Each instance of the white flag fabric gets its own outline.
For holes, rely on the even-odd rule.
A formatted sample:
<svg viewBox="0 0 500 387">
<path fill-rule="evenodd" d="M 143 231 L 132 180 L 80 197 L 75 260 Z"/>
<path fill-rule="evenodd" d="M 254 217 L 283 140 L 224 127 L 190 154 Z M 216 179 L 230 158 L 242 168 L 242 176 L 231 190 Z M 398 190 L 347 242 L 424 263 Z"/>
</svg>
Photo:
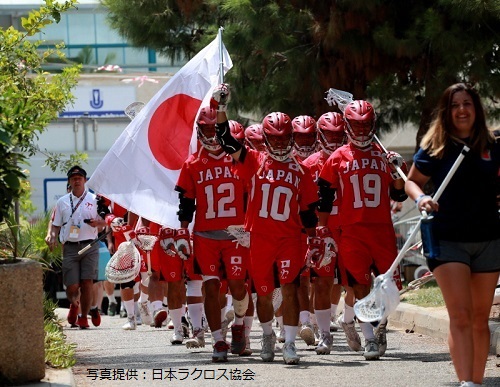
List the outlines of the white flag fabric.
<svg viewBox="0 0 500 387">
<path fill-rule="evenodd" d="M 145 218 L 165 226 L 176 228 L 180 225 L 176 213 L 178 209 L 178 194 L 174 189 L 183 163 L 192 152 L 196 151 L 197 143 L 194 127 L 195 119 L 203 103 L 208 103 L 212 90 L 219 83 L 220 61 L 222 55 L 225 74 L 232 66 L 232 61 L 219 35 L 176 73 L 144 107 L 127 127 L 101 161 L 87 184 L 89 188 L 131 211 Z"/>
</svg>

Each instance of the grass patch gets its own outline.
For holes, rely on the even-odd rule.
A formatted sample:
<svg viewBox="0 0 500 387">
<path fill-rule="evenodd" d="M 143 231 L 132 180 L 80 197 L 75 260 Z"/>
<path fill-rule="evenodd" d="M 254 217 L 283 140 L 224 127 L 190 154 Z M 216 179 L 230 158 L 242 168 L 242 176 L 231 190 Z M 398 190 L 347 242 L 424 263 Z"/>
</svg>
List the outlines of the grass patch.
<svg viewBox="0 0 500 387">
<path fill-rule="evenodd" d="M 440 307 L 445 306 L 441 291 L 436 282 L 432 281 L 424 285 L 419 289 L 415 290 L 411 290 L 401 296 L 401 301 L 411 304 L 423 307 Z"/>
<path fill-rule="evenodd" d="M 68 368 L 74 366 L 76 362 L 75 355 L 76 344 L 68 343 L 66 336 L 63 332 L 61 322 L 55 314 L 56 304 L 47 298 L 44 298 L 44 316 L 45 346 L 45 361 L 48 366 L 55 368 Z"/>
</svg>

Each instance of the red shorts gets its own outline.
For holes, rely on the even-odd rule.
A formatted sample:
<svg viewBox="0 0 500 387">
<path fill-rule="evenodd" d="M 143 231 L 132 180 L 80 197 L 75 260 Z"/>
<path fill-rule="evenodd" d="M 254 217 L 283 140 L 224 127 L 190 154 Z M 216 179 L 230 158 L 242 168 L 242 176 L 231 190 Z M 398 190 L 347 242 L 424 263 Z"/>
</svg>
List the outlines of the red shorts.
<svg viewBox="0 0 500 387">
<path fill-rule="evenodd" d="M 184 269 L 185 277 L 186 277 L 188 281 L 195 281 L 199 280 L 201 281 L 203 280 L 202 275 L 195 271 L 194 266 L 194 261 L 195 259 L 192 254 L 188 259 L 184 261 Z"/>
<path fill-rule="evenodd" d="M 263 296 L 269 294 L 273 291 L 275 286 L 274 275 L 274 265 L 276 265 L 280 284 L 292 283 L 297 277 L 304 264 L 304 257 L 301 252 L 301 240 L 299 235 L 291 237 L 274 237 L 270 231 L 270 234 L 251 233 L 250 249 L 251 265 L 252 270 L 251 275 L 257 294 Z"/>
<path fill-rule="evenodd" d="M 343 227 L 340 239 L 338 245 L 340 254 L 339 257 L 339 268 L 341 272 L 342 284 L 351 286 L 355 284 L 371 285 L 371 272 L 373 271 L 377 274 L 383 274 L 389 269 L 397 255 L 397 250 L 395 234 L 392 224 L 357 224 Z M 399 270 L 394 278 L 396 283 L 400 285 Z"/>
<path fill-rule="evenodd" d="M 165 253 L 159 243 L 156 243 L 153 249 L 150 253 L 151 263 L 152 270 L 160 273 L 160 280 L 168 282 L 175 282 L 183 280 L 183 261 L 176 253 L 175 256 L 171 256 Z"/>
<path fill-rule="evenodd" d="M 249 255 L 249 249 L 241 246 L 236 247 L 236 242 L 229 240 L 218 240 L 202 237 L 198 235 L 193 235 L 193 241 L 196 264 L 200 269 L 202 274 L 206 276 L 216 276 L 222 279 L 228 279 L 233 280 L 246 279 L 247 271 L 247 263 Z"/>
</svg>

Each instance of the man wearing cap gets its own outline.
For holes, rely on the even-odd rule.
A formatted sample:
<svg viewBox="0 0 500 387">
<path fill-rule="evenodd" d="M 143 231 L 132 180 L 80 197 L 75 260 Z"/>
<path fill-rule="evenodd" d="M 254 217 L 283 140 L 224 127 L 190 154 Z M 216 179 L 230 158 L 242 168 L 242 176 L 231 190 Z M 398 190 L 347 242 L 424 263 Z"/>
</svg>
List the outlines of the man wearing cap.
<svg viewBox="0 0 500 387">
<path fill-rule="evenodd" d="M 57 202 L 52 215 L 52 223 L 45 240 L 51 250 L 55 247 L 58 241 L 63 244 L 63 259 L 62 264 L 63 282 L 66 287 L 66 293 L 70 304 L 70 308 L 67 319 L 70 324 L 85 329 L 89 327 L 87 315 L 91 314 L 92 322 L 94 326 L 100 325 L 100 316 L 96 305 L 91 309 L 93 281 L 97 279 L 99 254 L 99 244 L 95 244 L 88 250 L 79 256 L 78 252 L 97 238 L 98 229 L 106 224 L 98 214 L 95 194 L 89 193 L 85 186 L 87 174 L 85 170 L 79 166 L 73 166 L 67 173 L 70 192 L 60 198 Z M 79 304 L 82 314 L 78 315 Z"/>
</svg>

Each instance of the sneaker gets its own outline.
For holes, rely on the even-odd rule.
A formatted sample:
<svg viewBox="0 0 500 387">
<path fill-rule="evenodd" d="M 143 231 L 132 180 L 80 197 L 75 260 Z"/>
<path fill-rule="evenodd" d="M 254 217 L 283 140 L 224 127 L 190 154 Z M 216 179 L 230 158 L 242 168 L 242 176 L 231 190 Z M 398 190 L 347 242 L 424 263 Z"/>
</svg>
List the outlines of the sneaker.
<svg viewBox="0 0 500 387">
<path fill-rule="evenodd" d="M 88 329 L 89 327 L 88 321 L 88 317 L 86 316 L 78 316 L 76 323 L 76 327 L 77 326 L 81 329 Z"/>
<path fill-rule="evenodd" d="M 339 317 L 338 322 L 345 334 L 348 346 L 350 347 L 350 349 L 357 352 L 362 350 L 361 341 L 360 337 L 357 331 L 356 332 L 354 321 L 350 323 L 346 323 L 341 320 L 341 317 Z"/>
<path fill-rule="evenodd" d="M 313 327 L 311 323 L 305 323 L 307 324 L 303 324 L 299 331 L 299 335 L 302 340 L 309 346 L 315 344 L 315 340 L 314 331 Z M 295 363 L 291 363 L 289 364 L 293 364 Z"/>
<path fill-rule="evenodd" d="M 283 352 L 283 359 L 286 365 L 287 364 L 298 364 L 300 359 L 296 352 L 296 347 L 294 342 L 288 342 L 290 343 L 285 343 L 282 350 Z"/>
<path fill-rule="evenodd" d="M 117 303 L 115 302 L 111 302 L 108 307 L 107 314 L 109 316 L 115 316 L 116 314 L 117 307 Z"/>
<path fill-rule="evenodd" d="M 226 341 L 228 329 L 229 323 L 227 319 L 224 319 L 221 323 L 221 329 L 223 340 Z"/>
<path fill-rule="evenodd" d="M 377 342 L 374 338 L 373 340 L 367 340 L 365 343 L 365 347 L 363 356 L 364 356 L 366 360 L 374 360 L 379 359 L 380 356 L 379 351 L 379 347 Z"/>
<path fill-rule="evenodd" d="M 386 335 L 387 329 L 387 323 L 383 323 L 385 324 L 379 324 L 375 330 L 374 332 L 379 348 L 379 353 L 381 357 L 385 354 L 387 347 L 387 339 Z"/>
<path fill-rule="evenodd" d="M 470 381 L 461 381 L 460 383 L 460 387 L 469 387 L 480 386 L 473 383 L 475 382 Z"/>
<path fill-rule="evenodd" d="M 250 346 L 250 339 L 249 337 L 245 337 L 245 348 L 243 352 L 238 355 L 241 356 L 248 356 L 252 355 L 253 352 Z"/>
<path fill-rule="evenodd" d="M 155 311 L 153 315 L 154 325 L 155 328 L 160 328 L 162 327 L 162 323 L 166 320 L 167 316 L 167 314 L 166 310 L 162 309 L 159 309 Z"/>
<path fill-rule="evenodd" d="M 189 323 L 185 316 L 182 316 L 181 321 L 181 325 L 183 332 L 184 338 L 189 338 Z"/>
<path fill-rule="evenodd" d="M 334 316 L 332 316 L 330 320 L 330 332 L 336 332 L 340 329 L 341 329 L 339 324 Z"/>
<path fill-rule="evenodd" d="M 193 332 L 193 337 L 187 340 L 185 344 L 186 344 L 186 348 L 201 348 L 205 347 L 205 332 L 203 328 L 195 328 Z"/>
<path fill-rule="evenodd" d="M 277 337 L 277 341 L 280 343 L 284 343 L 285 341 L 285 331 L 284 327 L 281 327 L 278 333 Z"/>
<path fill-rule="evenodd" d="M 318 355 L 323 354 L 330 354 L 332 347 L 333 340 L 331 335 L 330 332 L 322 332 L 320 341 L 315 350 Z"/>
<path fill-rule="evenodd" d="M 127 317 L 127 313 L 125 309 L 121 309 L 120 312 L 120 316 L 121 318 L 125 318 Z"/>
<path fill-rule="evenodd" d="M 260 355 L 260 356 L 264 362 L 272 362 L 274 359 L 275 354 L 276 336 L 274 332 L 274 330 L 271 334 L 267 335 L 264 334 L 261 341 L 262 349 Z"/>
<path fill-rule="evenodd" d="M 179 329 L 174 330 L 174 331 L 170 339 L 171 344 L 174 345 L 182 345 L 184 340 L 184 333 L 182 327 L 177 328 Z"/>
<path fill-rule="evenodd" d="M 78 316 L 78 303 L 72 304 L 74 303 L 70 304 L 69 311 L 67 316 L 67 320 L 71 327 L 76 327 L 76 324 Z"/>
<path fill-rule="evenodd" d="M 216 363 L 219 362 L 227 362 L 227 353 L 229 349 L 229 345 L 224 341 L 219 341 L 215 343 L 213 352 L 212 357 L 212 362 Z"/>
<path fill-rule="evenodd" d="M 233 324 L 231 327 L 232 338 L 231 343 L 231 353 L 234 354 L 241 354 L 245 349 L 246 344 L 245 337 L 245 328 L 244 324 L 238 325 Z"/>
<path fill-rule="evenodd" d="M 143 302 L 139 303 L 139 311 L 143 324 L 147 325 L 151 325 L 153 321 L 153 319 L 148 305 L 148 301 Z"/>
<path fill-rule="evenodd" d="M 128 317 L 127 320 L 128 320 L 127 323 L 122 326 L 122 329 L 125 330 L 135 330 L 136 328 L 136 321 L 135 316 L 131 316 L 133 317 Z"/>
<path fill-rule="evenodd" d="M 97 308 L 90 309 L 89 313 L 91 317 L 92 324 L 96 327 L 98 327 L 99 326 L 101 322 L 101 317 L 98 308 L 96 307 Z"/>
</svg>

